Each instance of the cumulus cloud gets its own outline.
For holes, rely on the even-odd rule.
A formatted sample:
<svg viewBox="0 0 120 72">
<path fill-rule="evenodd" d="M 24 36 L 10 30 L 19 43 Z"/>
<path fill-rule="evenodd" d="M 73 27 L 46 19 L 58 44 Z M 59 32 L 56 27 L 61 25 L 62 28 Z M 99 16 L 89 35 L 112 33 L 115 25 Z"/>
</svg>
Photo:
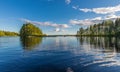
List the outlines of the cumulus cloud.
<svg viewBox="0 0 120 72">
<path fill-rule="evenodd" d="M 79 9 L 80 11 L 87 12 L 93 12 L 97 14 L 113 14 L 120 11 L 120 5 L 116 5 L 118 6 L 105 7 L 95 8 L 90 9 L 86 8 L 81 9 L 80 7 Z"/>
<path fill-rule="evenodd" d="M 67 4 L 70 4 L 71 2 L 71 0 L 65 0 L 66 5 Z"/>
<path fill-rule="evenodd" d="M 64 30 L 63 29 L 71 27 L 67 24 L 59 24 L 51 22 L 43 22 L 33 21 L 26 19 L 22 18 L 21 20 L 24 22 L 29 23 L 31 23 L 42 26 L 54 27 L 56 29 L 53 31 L 59 32 L 63 32 Z"/>
<path fill-rule="evenodd" d="M 69 21 L 70 23 L 71 24 L 76 25 L 87 26 L 99 23 L 103 21 L 101 17 L 95 17 L 97 18 L 87 19 L 81 20 L 73 19 Z"/>
<path fill-rule="evenodd" d="M 118 13 L 116 12 L 120 12 L 120 3 L 119 5 L 106 7 L 92 8 L 79 8 L 79 6 L 72 6 L 73 9 L 85 12 L 92 12 L 97 14 L 101 14 L 105 15 L 101 17 L 97 17 L 89 19 L 85 19 L 81 20 L 77 19 L 73 19 L 69 20 L 69 23 L 75 25 L 87 26 L 100 23 L 104 21 L 105 20 L 110 20 L 114 21 L 115 19 L 120 18 L 120 16 L 118 15 L 114 15 Z"/>
<path fill-rule="evenodd" d="M 120 16 L 119 15 L 111 14 L 109 15 L 107 15 L 103 17 L 97 17 L 89 19 L 80 20 L 76 19 L 72 19 L 68 22 L 71 24 L 76 25 L 87 26 L 100 23 L 104 21 L 105 20 L 112 20 L 113 21 L 117 19 L 118 18 L 120 18 Z"/>
<path fill-rule="evenodd" d="M 58 28 L 69 28 L 69 25 L 67 24 L 59 24 L 51 22 L 43 22 L 33 21 L 26 19 L 20 19 L 23 21 L 29 23 L 31 23 L 43 26 L 48 26 Z"/>
</svg>

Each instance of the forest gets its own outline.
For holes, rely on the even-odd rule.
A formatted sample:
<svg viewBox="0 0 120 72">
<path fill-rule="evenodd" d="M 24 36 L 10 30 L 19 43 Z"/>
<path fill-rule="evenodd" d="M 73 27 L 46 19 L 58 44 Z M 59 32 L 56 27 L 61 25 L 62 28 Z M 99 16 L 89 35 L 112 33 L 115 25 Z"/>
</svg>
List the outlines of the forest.
<svg viewBox="0 0 120 72">
<path fill-rule="evenodd" d="M 77 31 L 77 36 L 120 36 L 120 18 L 117 19 L 113 21 L 111 20 L 106 20 L 101 23 L 97 24 L 91 25 L 90 26 L 86 28 L 82 27 L 78 30 L 80 31 Z"/>
<path fill-rule="evenodd" d="M 19 36 L 19 34 L 15 32 L 5 31 L 0 30 L 0 36 Z"/>
</svg>

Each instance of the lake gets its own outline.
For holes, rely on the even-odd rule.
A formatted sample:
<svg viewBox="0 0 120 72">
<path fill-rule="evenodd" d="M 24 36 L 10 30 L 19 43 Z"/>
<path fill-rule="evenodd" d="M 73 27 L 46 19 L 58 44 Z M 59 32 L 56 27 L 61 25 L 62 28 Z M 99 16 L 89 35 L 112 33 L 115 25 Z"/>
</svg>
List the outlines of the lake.
<svg viewBox="0 0 120 72">
<path fill-rule="evenodd" d="M 0 72 L 120 72 L 120 38 L 111 37 L 42 37 L 44 38 L 36 37 L 23 38 L 15 37 L 0 37 Z"/>
</svg>

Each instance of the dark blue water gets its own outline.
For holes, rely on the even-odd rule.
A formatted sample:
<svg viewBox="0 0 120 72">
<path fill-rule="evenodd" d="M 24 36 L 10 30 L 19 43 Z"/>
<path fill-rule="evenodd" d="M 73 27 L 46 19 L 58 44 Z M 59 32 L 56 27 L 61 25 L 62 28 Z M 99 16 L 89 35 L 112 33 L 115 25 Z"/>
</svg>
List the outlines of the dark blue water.
<svg viewBox="0 0 120 72">
<path fill-rule="evenodd" d="M 99 37 L 43 37 L 45 38 L 32 37 L 23 39 L 18 37 L 0 37 L 0 72 L 120 72 L 120 39 L 118 38 Z"/>
</svg>

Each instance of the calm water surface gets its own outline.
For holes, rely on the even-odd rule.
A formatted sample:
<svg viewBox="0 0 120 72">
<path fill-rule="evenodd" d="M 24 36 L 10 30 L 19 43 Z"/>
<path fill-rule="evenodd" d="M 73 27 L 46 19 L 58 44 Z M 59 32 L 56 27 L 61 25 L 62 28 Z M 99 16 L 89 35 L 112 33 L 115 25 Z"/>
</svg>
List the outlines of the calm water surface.
<svg viewBox="0 0 120 72">
<path fill-rule="evenodd" d="M 0 72 L 120 72 L 120 40 L 119 38 L 97 37 L 47 37 L 41 38 L 35 37 L 27 38 L 23 39 L 18 37 L 0 37 Z"/>
</svg>

